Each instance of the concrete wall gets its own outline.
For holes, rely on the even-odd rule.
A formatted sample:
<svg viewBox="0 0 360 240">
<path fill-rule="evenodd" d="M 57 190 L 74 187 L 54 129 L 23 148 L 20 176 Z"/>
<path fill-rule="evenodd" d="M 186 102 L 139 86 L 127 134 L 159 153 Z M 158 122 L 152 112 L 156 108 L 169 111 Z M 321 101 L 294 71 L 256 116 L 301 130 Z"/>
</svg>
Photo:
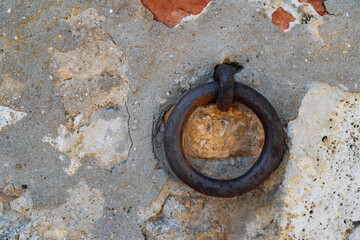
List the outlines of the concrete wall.
<svg viewBox="0 0 360 240">
<path fill-rule="evenodd" d="M 359 160 L 360 116 L 360 69 L 359 50 L 360 2 L 356 0 L 334 1 L 298 0 L 229 0 L 199 1 L 196 6 L 190 1 L 161 1 L 163 8 L 153 7 L 154 1 L 129 0 L 115 1 L 98 1 L 52 0 L 46 1 L 2 0 L 0 6 L 0 239 L 360 239 L 360 164 Z M 164 114 L 191 88 L 212 80 L 215 66 L 224 62 L 238 65 L 235 80 L 253 88 L 262 94 L 272 103 L 282 119 L 287 136 L 283 160 L 270 178 L 255 190 L 239 197 L 224 199 L 209 197 L 196 192 L 175 178 L 166 168 L 163 149 Z M 249 114 L 246 109 L 237 109 L 226 122 L 211 107 L 193 118 L 193 135 L 188 136 L 193 152 L 193 164 L 208 174 L 221 177 L 246 171 L 258 152 L 251 147 L 231 153 L 229 149 L 243 146 L 235 141 L 221 145 L 227 159 L 213 160 L 214 155 L 207 156 L 206 150 L 236 135 L 234 132 L 252 131 L 261 140 L 258 123 L 249 121 L 246 126 L 234 124 L 234 117 L 244 118 Z M 206 146 L 215 136 L 218 141 Z"/>
</svg>

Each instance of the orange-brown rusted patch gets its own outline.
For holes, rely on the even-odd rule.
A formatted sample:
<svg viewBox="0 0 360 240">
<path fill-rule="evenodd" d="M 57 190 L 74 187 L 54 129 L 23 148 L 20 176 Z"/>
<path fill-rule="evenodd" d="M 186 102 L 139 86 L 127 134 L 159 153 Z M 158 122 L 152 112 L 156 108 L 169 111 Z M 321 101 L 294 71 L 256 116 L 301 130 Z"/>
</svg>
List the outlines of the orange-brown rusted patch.
<svg viewBox="0 0 360 240">
<path fill-rule="evenodd" d="M 322 16 L 328 13 L 326 9 L 325 4 L 324 5 L 325 0 L 299 0 L 300 3 L 305 2 L 310 4 L 315 10 L 318 14 Z"/>
<path fill-rule="evenodd" d="M 282 7 L 279 7 L 272 15 L 272 23 L 279 27 L 282 30 L 280 31 L 284 31 L 289 28 L 289 23 L 295 21 L 295 19 L 289 12 L 285 11 L 284 10 Z"/>
<path fill-rule="evenodd" d="M 228 112 L 222 112 L 214 105 L 207 105 L 201 106 L 194 111 L 189 118 L 188 123 L 184 126 L 183 145 L 185 154 L 192 157 L 201 158 L 226 158 L 230 156 L 253 156 L 255 160 L 261 152 L 264 141 L 264 132 L 261 123 L 255 114 L 249 109 L 243 105 L 237 103 L 232 106 Z M 164 115 L 165 123 L 173 107 Z"/>
<path fill-rule="evenodd" d="M 196 15 L 201 13 L 202 11 L 211 0 L 141 0 L 144 6 L 150 10 L 154 16 L 156 20 L 160 21 L 169 27 L 175 27 L 179 23 L 180 23 L 183 18 L 191 14 Z"/>
</svg>

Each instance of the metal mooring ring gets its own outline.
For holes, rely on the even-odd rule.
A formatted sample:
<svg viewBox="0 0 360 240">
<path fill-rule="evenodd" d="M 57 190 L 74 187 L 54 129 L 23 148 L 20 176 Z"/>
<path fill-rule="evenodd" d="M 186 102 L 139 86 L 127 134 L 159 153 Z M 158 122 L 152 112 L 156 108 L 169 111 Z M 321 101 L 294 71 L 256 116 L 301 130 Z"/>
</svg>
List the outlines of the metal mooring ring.
<svg viewBox="0 0 360 240">
<path fill-rule="evenodd" d="M 232 67 L 223 63 L 216 68 L 214 76 L 214 80 L 218 82 L 219 82 L 220 87 L 217 98 L 216 103 L 218 109 L 222 111 L 228 111 L 230 108 L 233 102 L 234 96 L 234 90 L 235 86 L 234 81 L 234 71 Z"/>
<path fill-rule="evenodd" d="M 264 129 L 265 139 L 262 151 L 259 157 L 252 167 L 244 174 L 234 179 L 224 180 L 214 179 L 206 176 L 194 169 L 186 157 L 182 145 L 182 137 L 184 128 L 191 114 L 200 106 L 215 101 L 220 90 L 220 86 L 219 82 L 211 82 L 197 87 L 185 94 L 171 112 L 167 120 L 165 128 L 164 145 L 166 156 L 170 167 L 177 177 L 186 184 L 197 191 L 210 196 L 221 197 L 232 197 L 244 194 L 254 189 L 266 180 L 278 165 L 282 157 L 284 142 L 284 137 L 282 125 L 279 116 L 273 107 L 265 97 L 253 89 L 240 83 L 235 83 L 234 96 L 234 100 L 239 102 L 250 108 L 257 116 L 260 120 Z"/>
</svg>

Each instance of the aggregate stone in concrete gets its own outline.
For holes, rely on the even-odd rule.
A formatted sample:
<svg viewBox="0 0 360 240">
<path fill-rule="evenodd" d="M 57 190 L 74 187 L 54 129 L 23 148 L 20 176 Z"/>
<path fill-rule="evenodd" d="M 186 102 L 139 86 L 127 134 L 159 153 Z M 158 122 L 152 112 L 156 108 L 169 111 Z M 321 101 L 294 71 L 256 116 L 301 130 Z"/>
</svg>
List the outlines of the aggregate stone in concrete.
<svg viewBox="0 0 360 240">
<path fill-rule="evenodd" d="M 84 1 L 66 0 L 35 1 L 5 0 L 0 3 L 0 156 L 0 182 L 1 200 L 0 237 L 6 239 L 105 239 L 254 239 L 323 238 L 330 234 L 339 238 L 359 239 L 359 207 L 356 202 L 359 184 L 358 165 L 358 97 L 360 73 L 359 66 L 359 0 L 338 1 L 330 0 L 324 2 L 328 14 L 319 14 L 309 1 L 283 0 L 245 0 L 211 1 L 201 15 L 184 19 L 174 29 L 156 21 L 150 11 L 137 0 Z M 215 66 L 225 62 L 238 66 L 234 79 L 258 90 L 271 102 L 279 113 L 289 137 L 282 162 L 270 178 L 255 190 L 240 197 L 228 199 L 211 198 L 195 192 L 177 180 L 166 167 L 161 140 L 164 113 L 186 92 L 194 86 L 211 81 Z M 280 7 L 291 14 L 295 19 L 284 32 L 272 22 L 272 14 Z M 63 151 L 51 140 L 62 139 L 58 129 L 66 131 L 63 139 L 75 140 L 69 149 Z M 90 129 L 95 131 L 103 140 L 90 139 L 83 135 Z M 73 161 L 77 158 L 76 172 L 68 174 L 67 170 Z M 245 164 L 238 167 L 239 173 L 249 166 Z M 321 88 L 313 83 L 328 84 Z"/>
</svg>

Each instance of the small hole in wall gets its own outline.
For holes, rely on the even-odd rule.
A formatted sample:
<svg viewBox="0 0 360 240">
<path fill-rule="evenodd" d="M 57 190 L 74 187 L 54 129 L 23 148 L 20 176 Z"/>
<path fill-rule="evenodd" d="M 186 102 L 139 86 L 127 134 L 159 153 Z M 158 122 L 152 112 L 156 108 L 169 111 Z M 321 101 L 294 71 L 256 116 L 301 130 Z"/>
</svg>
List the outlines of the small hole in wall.
<svg viewBox="0 0 360 240">
<path fill-rule="evenodd" d="M 327 136 L 325 136 L 322 138 L 322 142 L 325 143 L 327 140 Z"/>
</svg>

